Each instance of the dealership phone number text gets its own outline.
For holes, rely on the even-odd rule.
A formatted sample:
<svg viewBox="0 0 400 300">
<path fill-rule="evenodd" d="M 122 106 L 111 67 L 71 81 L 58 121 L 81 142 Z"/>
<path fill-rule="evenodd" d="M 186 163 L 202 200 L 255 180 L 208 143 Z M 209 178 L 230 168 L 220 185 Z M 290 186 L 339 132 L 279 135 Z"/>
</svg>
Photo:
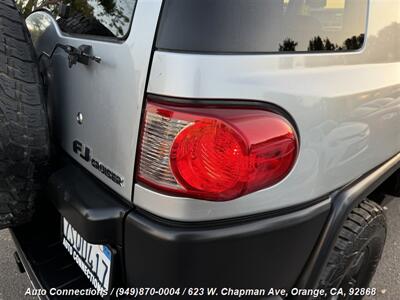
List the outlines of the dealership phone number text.
<svg viewBox="0 0 400 300">
<path fill-rule="evenodd" d="M 283 297 L 294 296 L 309 296 L 313 298 L 316 298 L 332 296 L 374 296 L 378 293 L 376 288 L 350 288 L 346 290 L 342 288 L 333 288 L 328 290 L 322 289 L 302 289 L 294 288 L 289 290 L 283 289 L 276 289 L 272 288 L 268 289 L 247 289 L 225 288 L 119 288 L 111 290 L 111 294 L 117 297 L 128 296 L 136 298 L 142 296 L 185 296 L 200 297 L 205 296 L 209 297 L 216 296 L 222 296 L 231 297 L 239 299 L 244 297 L 255 296 L 279 296 Z"/>
<path fill-rule="evenodd" d="M 59 289 L 53 288 L 49 290 L 41 289 L 28 288 L 25 293 L 26 296 L 44 296 L 48 295 L 55 296 L 84 296 L 88 297 L 95 296 L 103 296 L 101 297 L 111 296 L 116 298 L 125 297 L 137 298 L 147 296 L 164 296 L 207 297 L 230 297 L 230 299 L 237 299 L 260 296 L 279 296 L 284 298 L 290 296 L 307 296 L 311 298 L 323 298 L 331 296 L 347 297 L 348 296 L 374 296 L 378 293 L 376 288 L 350 288 L 346 290 L 342 288 L 322 289 L 302 289 L 294 288 L 289 290 L 272 288 L 268 289 L 256 289 L 220 288 L 139 288 L 113 288 L 109 291 L 96 289 Z"/>
</svg>

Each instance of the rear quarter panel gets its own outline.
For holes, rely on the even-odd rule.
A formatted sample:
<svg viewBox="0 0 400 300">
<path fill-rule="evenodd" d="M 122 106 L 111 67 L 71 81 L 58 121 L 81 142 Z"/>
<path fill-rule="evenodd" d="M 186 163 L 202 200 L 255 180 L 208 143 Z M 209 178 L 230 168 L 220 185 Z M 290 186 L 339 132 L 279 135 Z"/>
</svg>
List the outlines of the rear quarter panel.
<svg viewBox="0 0 400 300">
<path fill-rule="evenodd" d="M 275 104 L 286 110 L 296 121 L 300 133 L 301 145 L 298 161 L 290 174 L 281 182 L 274 186 L 226 203 L 215 203 L 162 195 L 136 183 L 134 192 L 134 202 L 139 206 L 162 217 L 184 221 L 199 221 L 235 217 L 269 211 L 304 203 L 326 195 L 335 190 L 353 181 L 398 153 L 400 149 L 400 2 L 393 0 L 373 0 L 370 4 L 366 44 L 360 51 L 348 53 L 319 54 L 229 55 L 206 55 L 155 51 L 147 93 L 181 98 L 257 100 Z"/>
</svg>

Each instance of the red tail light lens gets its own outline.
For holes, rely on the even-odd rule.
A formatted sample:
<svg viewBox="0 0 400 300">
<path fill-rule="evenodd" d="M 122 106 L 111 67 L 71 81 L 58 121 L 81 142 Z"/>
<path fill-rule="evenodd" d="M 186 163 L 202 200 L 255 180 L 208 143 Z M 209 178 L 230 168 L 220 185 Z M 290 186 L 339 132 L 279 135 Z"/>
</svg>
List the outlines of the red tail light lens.
<svg viewBox="0 0 400 300">
<path fill-rule="evenodd" d="M 213 106 L 205 107 L 158 103 L 148 100 L 144 120 L 144 126 L 140 146 L 137 180 L 160 190 L 199 199 L 217 201 L 227 201 L 275 184 L 283 179 L 291 170 L 295 162 L 298 151 L 298 141 L 296 133 L 290 122 L 280 115 L 266 110 L 255 109 L 247 107 L 237 107 Z"/>
<path fill-rule="evenodd" d="M 241 181 L 246 180 L 247 164 L 246 147 L 241 137 L 231 128 L 220 121 L 209 119 L 204 119 L 190 125 L 180 132 L 176 138 L 172 146 L 170 158 L 170 165 L 173 173 L 178 182 L 188 191 L 197 191 L 199 197 L 202 192 L 209 194 L 217 195 L 223 192 L 227 198 L 233 197 L 241 192 L 242 186 Z"/>
</svg>

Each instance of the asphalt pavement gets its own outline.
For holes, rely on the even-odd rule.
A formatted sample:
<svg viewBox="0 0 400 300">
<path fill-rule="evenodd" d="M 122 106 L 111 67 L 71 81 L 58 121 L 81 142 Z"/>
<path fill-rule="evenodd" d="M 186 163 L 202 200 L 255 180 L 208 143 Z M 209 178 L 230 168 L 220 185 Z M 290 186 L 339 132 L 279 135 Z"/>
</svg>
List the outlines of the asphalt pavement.
<svg viewBox="0 0 400 300">
<path fill-rule="evenodd" d="M 395 300 L 400 299 L 400 199 L 396 199 L 388 205 L 386 210 L 389 230 L 383 257 L 371 286 L 377 288 L 379 294 L 374 297 L 368 298 L 368 300 Z M 14 261 L 13 255 L 15 248 L 8 231 L 4 230 L 0 232 L 0 300 L 36 299 L 33 297 L 24 295 L 30 284 L 26 274 L 20 274 Z"/>
</svg>

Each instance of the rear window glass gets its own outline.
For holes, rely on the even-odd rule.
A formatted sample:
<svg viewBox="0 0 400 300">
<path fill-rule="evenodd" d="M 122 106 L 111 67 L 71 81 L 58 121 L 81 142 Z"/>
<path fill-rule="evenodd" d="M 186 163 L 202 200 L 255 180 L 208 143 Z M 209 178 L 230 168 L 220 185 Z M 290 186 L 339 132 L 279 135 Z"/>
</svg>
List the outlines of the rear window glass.
<svg viewBox="0 0 400 300">
<path fill-rule="evenodd" d="M 368 0 L 200 0 L 165 0 L 156 45 L 160 49 L 175 51 L 248 53 L 261 52 L 295 52 L 348 51 L 360 49 L 363 45 L 366 26 Z"/>
<path fill-rule="evenodd" d="M 55 0 L 51 1 L 45 0 L 17 0 L 17 5 L 25 18 L 32 12 L 39 9 L 45 9 L 51 12 L 56 19 L 62 31 L 71 34 L 82 34 L 106 37 L 119 38 L 124 38 L 129 31 L 131 22 L 136 4 L 136 0 Z"/>
</svg>

